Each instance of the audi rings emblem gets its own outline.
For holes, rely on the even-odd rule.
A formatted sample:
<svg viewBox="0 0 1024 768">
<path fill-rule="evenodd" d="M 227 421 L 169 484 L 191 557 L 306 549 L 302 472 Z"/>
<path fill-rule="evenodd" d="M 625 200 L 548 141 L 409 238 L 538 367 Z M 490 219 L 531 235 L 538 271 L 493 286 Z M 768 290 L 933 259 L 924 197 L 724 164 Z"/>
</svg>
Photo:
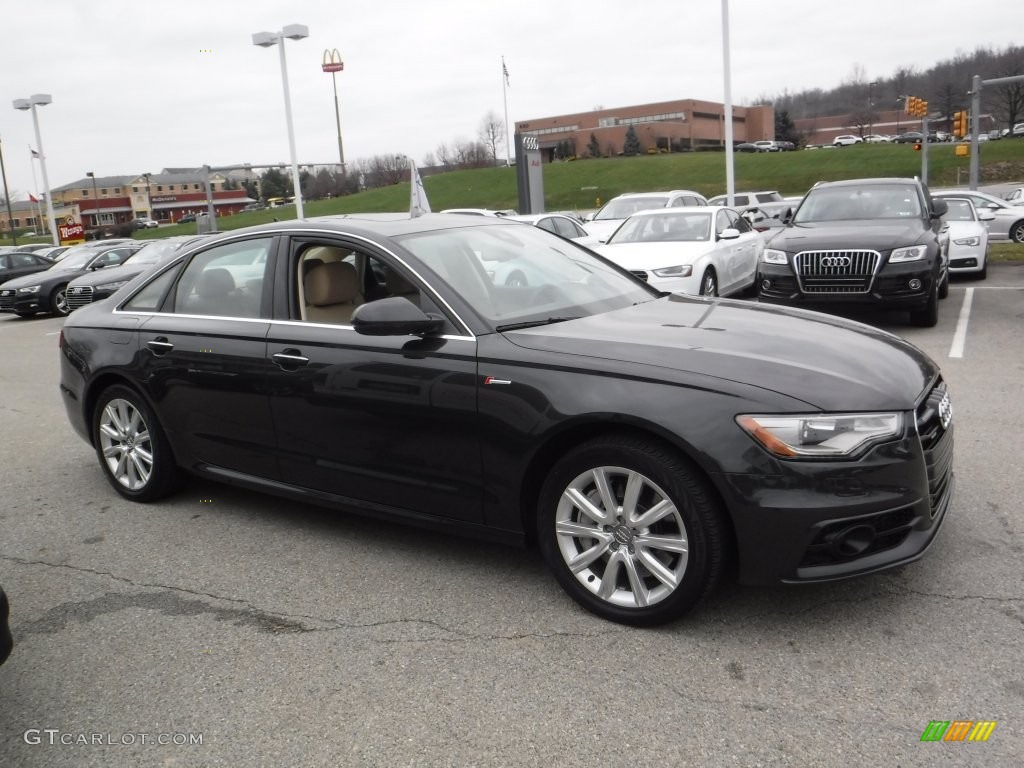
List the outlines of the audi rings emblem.
<svg viewBox="0 0 1024 768">
<path fill-rule="evenodd" d="M 953 418 L 953 409 L 949 395 L 946 393 L 939 403 L 938 408 L 939 417 L 943 428 L 947 430 Z"/>
<path fill-rule="evenodd" d="M 846 256 L 829 256 L 821 258 L 820 267 L 847 267 L 851 265 L 852 261 L 850 257 Z"/>
</svg>

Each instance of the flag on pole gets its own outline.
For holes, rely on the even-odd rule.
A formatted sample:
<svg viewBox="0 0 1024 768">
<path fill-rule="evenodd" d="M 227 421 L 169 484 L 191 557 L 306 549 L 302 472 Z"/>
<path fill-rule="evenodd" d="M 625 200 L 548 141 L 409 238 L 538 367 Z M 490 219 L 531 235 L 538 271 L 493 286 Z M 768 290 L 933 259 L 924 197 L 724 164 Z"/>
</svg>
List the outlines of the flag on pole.
<svg viewBox="0 0 1024 768">
<path fill-rule="evenodd" d="M 414 162 L 410 158 L 409 162 L 410 170 L 410 184 L 411 190 L 410 195 L 410 215 L 413 219 L 426 213 L 430 213 L 431 209 L 426 195 L 423 183 Z"/>
<path fill-rule="evenodd" d="M 509 73 L 506 66 L 504 58 L 502 56 L 502 65 L 503 75 L 505 79 L 506 86 L 510 87 L 509 77 Z"/>
<path fill-rule="evenodd" d="M 38 158 L 40 157 L 39 153 L 30 146 L 30 150 L 32 158 Z"/>
<path fill-rule="evenodd" d="M 38 198 L 36 198 L 33 194 L 29 193 L 29 198 L 30 202 L 35 203 L 36 203 L 40 202 Z"/>
</svg>

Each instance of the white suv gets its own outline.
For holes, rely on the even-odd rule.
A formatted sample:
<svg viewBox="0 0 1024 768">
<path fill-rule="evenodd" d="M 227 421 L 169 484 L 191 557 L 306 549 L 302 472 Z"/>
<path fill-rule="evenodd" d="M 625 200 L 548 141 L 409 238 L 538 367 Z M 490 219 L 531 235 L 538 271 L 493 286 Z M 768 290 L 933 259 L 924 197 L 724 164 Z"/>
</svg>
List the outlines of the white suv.
<svg viewBox="0 0 1024 768">
<path fill-rule="evenodd" d="M 861 137 L 854 135 L 842 135 L 835 137 L 832 145 L 840 147 L 863 143 L 863 139 Z"/>
<path fill-rule="evenodd" d="M 584 225 L 586 232 L 604 243 L 626 218 L 641 210 L 687 206 L 708 206 L 708 200 L 698 192 L 687 190 L 671 190 L 673 191 L 622 194 L 609 201 L 592 216 Z"/>
</svg>

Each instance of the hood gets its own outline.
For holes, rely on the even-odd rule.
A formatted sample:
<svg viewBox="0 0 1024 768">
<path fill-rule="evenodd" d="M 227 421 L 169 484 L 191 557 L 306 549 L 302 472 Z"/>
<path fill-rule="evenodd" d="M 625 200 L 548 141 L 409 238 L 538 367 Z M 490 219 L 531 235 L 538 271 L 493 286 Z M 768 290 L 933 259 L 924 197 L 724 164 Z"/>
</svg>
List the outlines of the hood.
<svg viewBox="0 0 1024 768">
<path fill-rule="evenodd" d="M 938 368 L 922 351 L 896 336 L 872 327 L 820 313 L 728 300 L 674 295 L 624 309 L 565 322 L 504 333 L 511 342 L 526 348 L 671 369 L 745 384 L 801 400 L 818 411 L 911 410 L 938 373 Z"/>
<path fill-rule="evenodd" d="M 701 257 L 714 249 L 714 245 L 705 241 L 697 242 L 662 242 L 625 243 L 621 244 L 601 245 L 596 250 L 602 255 L 627 270 L 648 270 L 680 265 L 692 265 Z"/>
<path fill-rule="evenodd" d="M 766 247 L 793 253 L 806 250 L 819 250 L 861 248 L 876 250 L 884 254 L 895 248 L 917 244 L 925 232 L 931 230 L 925 228 L 923 219 L 856 220 L 839 222 L 818 222 L 788 226 L 773 236 Z"/>
<path fill-rule="evenodd" d="M 3 282 L 0 288 L 5 289 L 13 289 L 35 285 L 45 284 L 52 281 L 69 281 L 82 272 L 81 268 L 68 269 L 59 269 L 59 263 L 54 267 L 27 275 L 22 276 Z"/>
<path fill-rule="evenodd" d="M 94 286 L 121 280 L 129 280 L 155 266 L 155 262 L 135 265 L 124 265 L 100 269 L 86 273 L 74 279 L 69 285 L 78 286 Z"/>
<path fill-rule="evenodd" d="M 624 219 L 601 219 L 587 222 L 583 225 L 588 234 L 599 241 L 606 241 L 624 221 Z"/>
</svg>

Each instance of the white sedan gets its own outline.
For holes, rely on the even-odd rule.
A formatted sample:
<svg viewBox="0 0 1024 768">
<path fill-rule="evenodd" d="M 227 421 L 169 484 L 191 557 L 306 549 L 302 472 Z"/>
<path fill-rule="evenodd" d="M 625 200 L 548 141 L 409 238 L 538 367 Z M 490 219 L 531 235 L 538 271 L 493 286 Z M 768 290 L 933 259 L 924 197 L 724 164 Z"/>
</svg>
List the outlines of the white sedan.
<svg viewBox="0 0 1024 768">
<path fill-rule="evenodd" d="M 987 258 L 989 238 L 987 223 L 995 218 L 991 211 L 984 209 L 976 210 L 970 199 L 945 197 L 948 208 L 947 212 L 942 218 L 948 227 L 950 240 L 949 251 L 949 274 L 968 274 L 979 279 L 984 279 L 987 274 Z"/>
<path fill-rule="evenodd" d="M 716 296 L 741 292 L 753 288 L 756 278 L 756 269 L 763 247 L 761 237 L 734 209 L 717 206 L 702 206 L 640 211 L 629 217 L 608 241 L 597 249 L 602 255 L 663 291 Z"/>
</svg>

